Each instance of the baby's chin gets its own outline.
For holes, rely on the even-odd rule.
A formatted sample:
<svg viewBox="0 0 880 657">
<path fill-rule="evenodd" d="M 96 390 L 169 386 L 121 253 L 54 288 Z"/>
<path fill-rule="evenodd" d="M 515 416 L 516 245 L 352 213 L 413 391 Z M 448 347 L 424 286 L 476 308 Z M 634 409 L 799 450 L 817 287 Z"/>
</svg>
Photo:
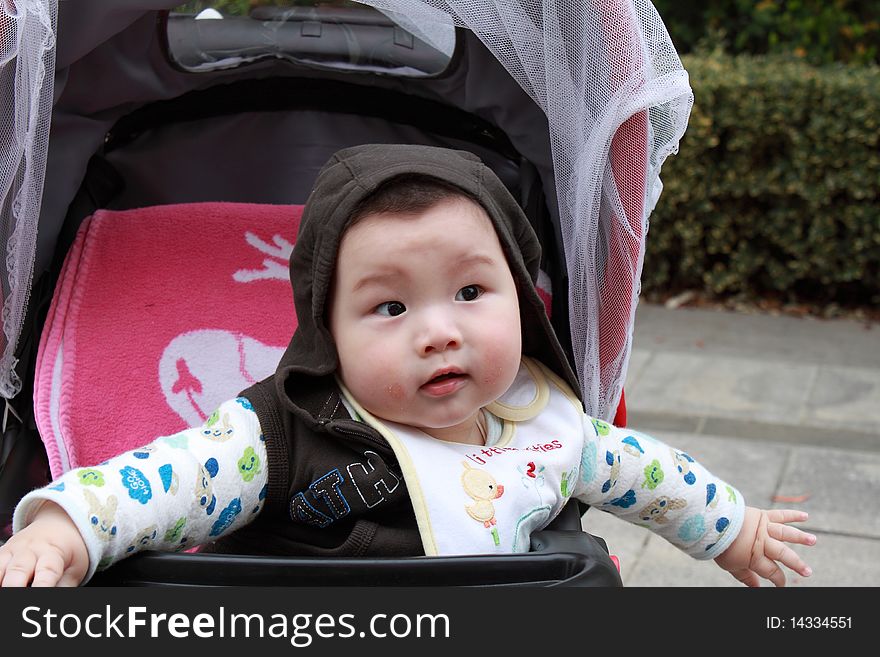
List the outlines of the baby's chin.
<svg viewBox="0 0 880 657">
<path fill-rule="evenodd" d="M 410 421 L 403 421 L 398 423 L 410 425 L 427 432 L 436 431 L 446 431 L 453 430 L 457 428 L 468 427 L 477 420 L 478 414 L 481 407 L 477 407 L 467 412 L 450 415 L 446 415 L 439 417 L 430 417 L 410 418 Z"/>
</svg>

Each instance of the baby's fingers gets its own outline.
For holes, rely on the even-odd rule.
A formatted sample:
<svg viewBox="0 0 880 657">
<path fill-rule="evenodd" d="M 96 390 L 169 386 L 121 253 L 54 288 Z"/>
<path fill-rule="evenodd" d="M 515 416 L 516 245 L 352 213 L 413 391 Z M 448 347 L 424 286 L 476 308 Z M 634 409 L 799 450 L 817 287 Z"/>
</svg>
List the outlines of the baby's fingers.
<svg viewBox="0 0 880 657">
<path fill-rule="evenodd" d="M 774 554 L 780 554 L 777 550 L 769 550 L 766 543 L 763 555 L 756 555 L 749 567 L 759 576 L 764 579 L 768 580 L 777 587 L 784 587 L 786 583 L 786 578 L 783 569 L 779 566 L 779 562 L 785 562 L 770 555 L 770 551 Z M 791 550 L 780 543 L 786 549 L 792 552 Z M 769 540 L 767 543 L 773 542 Z"/>
<path fill-rule="evenodd" d="M 815 544 L 817 539 L 815 535 L 803 531 L 791 526 L 774 522 L 768 523 L 768 534 L 773 538 L 788 543 L 792 543 L 810 546 Z"/>
<path fill-rule="evenodd" d="M 773 561 L 781 563 L 793 571 L 798 573 L 804 577 L 808 577 L 812 574 L 812 570 L 794 550 L 784 543 L 774 538 L 765 541 L 764 550 L 764 555 Z"/>
<path fill-rule="evenodd" d="M 37 559 L 34 570 L 34 574 L 31 587 L 52 587 L 59 584 L 65 572 L 65 565 L 64 561 L 59 553 L 52 551 L 41 554 Z"/>
<path fill-rule="evenodd" d="M 760 579 L 758 575 L 748 568 L 734 571 L 729 571 L 731 575 L 743 584 L 749 587 L 760 587 Z"/>
<path fill-rule="evenodd" d="M 790 509 L 774 509 L 766 511 L 767 517 L 770 522 L 780 523 L 803 522 L 808 520 L 809 516 L 807 512 Z"/>
<path fill-rule="evenodd" d="M 783 564 L 787 567 L 805 577 L 811 576 L 812 571 L 796 552 L 785 544 L 789 543 L 810 546 L 814 545 L 817 540 L 816 536 L 784 523 L 807 521 L 808 517 L 806 512 L 788 509 L 768 511 L 769 522 L 767 528 L 767 532 L 771 540 L 766 541 L 764 551 L 766 556 Z"/>
<path fill-rule="evenodd" d="M 19 549 L 14 552 L 7 551 L 2 554 L 4 558 L 0 563 L 0 586 L 5 587 L 27 587 L 33 574 L 36 561 L 36 556 L 32 551 Z"/>
</svg>

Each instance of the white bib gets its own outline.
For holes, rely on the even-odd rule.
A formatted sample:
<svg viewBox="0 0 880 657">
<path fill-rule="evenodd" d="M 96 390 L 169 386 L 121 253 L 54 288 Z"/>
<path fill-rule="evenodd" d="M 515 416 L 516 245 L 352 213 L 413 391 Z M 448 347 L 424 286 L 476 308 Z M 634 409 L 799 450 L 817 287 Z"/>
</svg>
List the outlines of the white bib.
<svg viewBox="0 0 880 657">
<path fill-rule="evenodd" d="M 524 357 L 516 378 L 508 391 L 485 409 L 504 421 L 501 439 L 492 448 L 438 440 L 413 427 L 377 419 L 362 408 L 343 386 L 343 393 L 356 412 L 388 440 L 400 464 L 412 501 L 425 553 L 431 555 L 525 552 L 529 550 L 531 533 L 546 526 L 558 513 L 571 495 L 578 477 L 583 444 L 582 411 L 580 403 L 567 386 L 553 373 L 536 361 Z"/>
</svg>

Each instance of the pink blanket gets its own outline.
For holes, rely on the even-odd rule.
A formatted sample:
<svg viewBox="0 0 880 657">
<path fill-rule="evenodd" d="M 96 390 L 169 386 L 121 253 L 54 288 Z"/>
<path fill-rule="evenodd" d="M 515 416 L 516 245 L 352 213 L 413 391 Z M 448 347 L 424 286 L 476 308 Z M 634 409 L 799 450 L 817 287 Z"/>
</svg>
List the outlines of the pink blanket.
<svg viewBox="0 0 880 657">
<path fill-rule="evenodd" d="M 53 478 L 71 468 L 98 463 L 118 453 L 203 422 L 216 405 L 272 373 L 296 325 L 287 267 L 302 210 L 301 206 L 207 203 L 152 207 L 126 211 L 98 211 L 83 223 L 65 262 L 39 346 L 34 394 L 37 425 L 44 440 Z"/>
</svg>

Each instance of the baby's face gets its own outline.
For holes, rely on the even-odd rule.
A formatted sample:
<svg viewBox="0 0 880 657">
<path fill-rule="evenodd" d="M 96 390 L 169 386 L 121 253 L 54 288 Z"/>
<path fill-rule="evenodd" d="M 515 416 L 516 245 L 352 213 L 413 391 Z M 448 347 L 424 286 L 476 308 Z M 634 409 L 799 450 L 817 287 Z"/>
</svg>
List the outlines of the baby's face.
<svg viewBox="0 0 880 657">
<path fill-rule="evenodd" d="M 341 240 L 330 312 L 330 328 L 339 354 L 341 379 L 362 406 L 377 417 L 417 427 L 436 438 L 467 443 L 480 408 L 499 397 L 513 382 L 522 356 L 518 298 L 515 284 L 490 220 L 478 203 L 454 197 L 417 214 L 371 214 L 348 230 Z"/>
</svg>

